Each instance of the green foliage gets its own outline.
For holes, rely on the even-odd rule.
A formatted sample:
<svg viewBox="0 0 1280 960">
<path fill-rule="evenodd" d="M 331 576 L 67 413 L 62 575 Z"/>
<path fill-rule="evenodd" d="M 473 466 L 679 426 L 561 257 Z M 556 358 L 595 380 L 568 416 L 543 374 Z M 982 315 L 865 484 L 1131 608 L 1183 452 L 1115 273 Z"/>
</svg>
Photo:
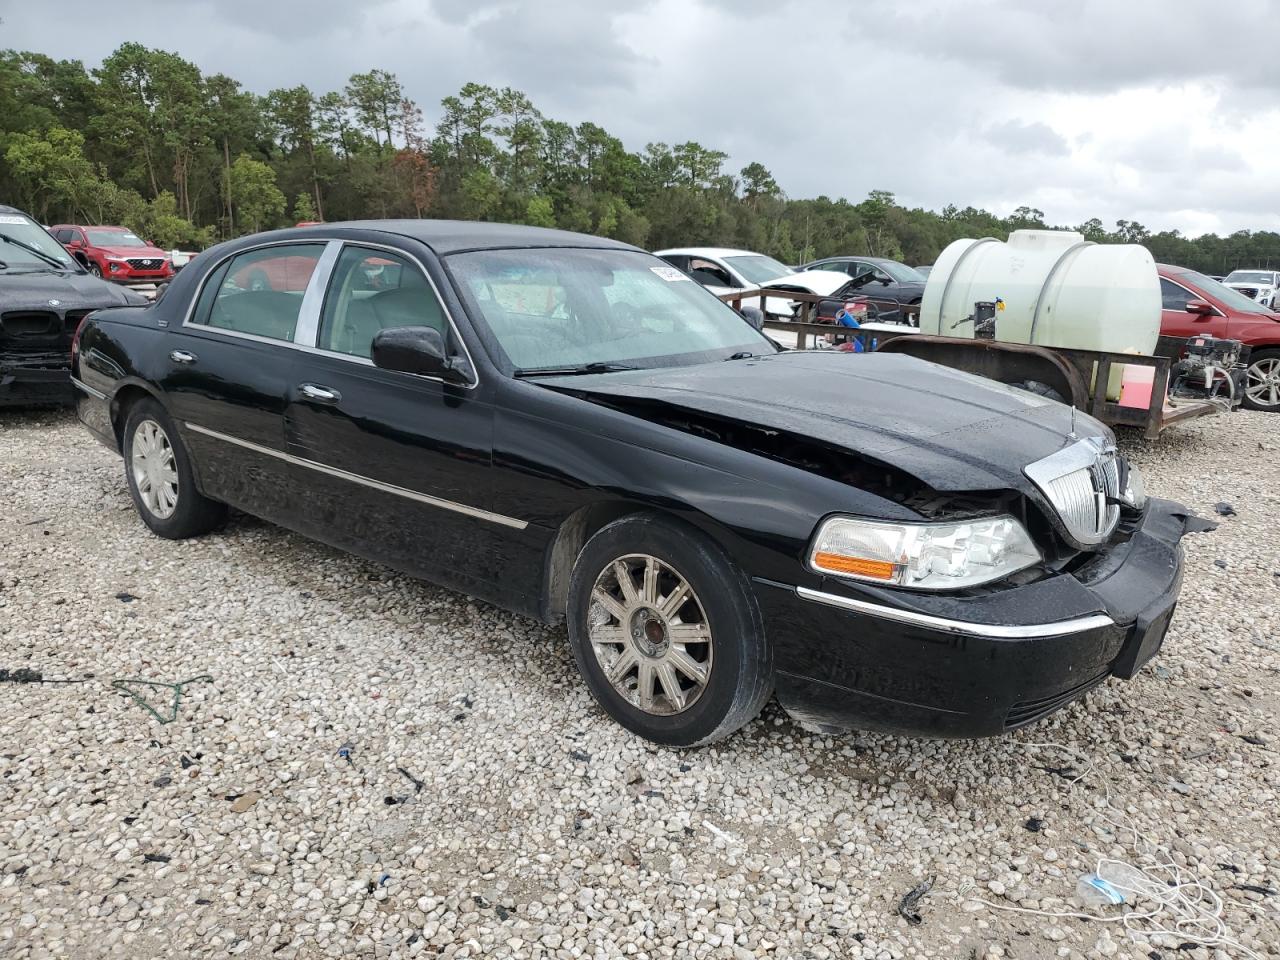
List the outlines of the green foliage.
<svg viewBox="0 0 1280 960">
<path fill-rule="evenodd" d="M 835 254 L 883 255 L 915 264 L 930 263 L 947 244 L 960 237 L 1006 237 L 1012 229 L 1045 227 L 1044 212 L 1024 204 L 1007 216 L 951 204 L 938 211 L 903 207 L 892 192 L 864 184 L 865 198 L 788 199 L 767 167 L 750 161 L 735 175 L 726 171 L 727 154 L 696 142 L 650 143 L 635 152 L 595 122 L 570 123 L 544 116 L 522 91 L 471 82 L 442 100 L 431 129 L 394 74 L 378 69 L 353 75 L 341 90 L 318 92 L 300 84 L 256 95 L 225 74 L 207 75 L 179 55 L 126 42 L 91 72 L 81 63 L 23 51 L 0 51 L 0 200 L 13 200 L 43 220 L 121 223 L 167 246 L 198 245 L 287 222 L 287 212 L 296 220 L 408 216 L 508 220 L 596 233 L 646 247 L 710 244 L 756 249 L 792 264 Z M 1095 217 L 1076 227 L 1090 241 L 1143 243 L 1160 259 L 1217 274 L 1238 266 L 1280 266 L 1280 233 L 1248 231 L 1189 239 L 1173 231 L 1152 232 L 1133 220 L 1118 220 L 1111 230 Z"/>
<path fill-rule="evenodd" d="M 233 163 L 230 170 L 231 199 L 238 220 L 252 232 L 276 226 L 285 212 L 286 204 L 285 195 L 277 188 L 275 172 L 269 165 L 242 153 Z"/>
<path fill-rule="evenodd" d="M 299 222 L 316 221 L 317 215 L 314 204 L 309 194 L 305 193 L 298 193 L 294 201 L 292 217 L 295 223 Z"/>
</svg>

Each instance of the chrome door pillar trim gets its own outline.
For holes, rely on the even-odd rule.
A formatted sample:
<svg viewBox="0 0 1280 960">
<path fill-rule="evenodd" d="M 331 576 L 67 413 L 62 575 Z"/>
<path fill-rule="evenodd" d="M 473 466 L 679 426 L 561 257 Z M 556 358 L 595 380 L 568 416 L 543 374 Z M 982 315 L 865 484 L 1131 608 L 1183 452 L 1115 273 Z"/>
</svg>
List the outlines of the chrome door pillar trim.
<svg viewBox="0 0 1280 960">
<path fill-rule="evenodd" d="M 303 346 L 315 347 L 322 307 L 329 280 L 342 247 L 342 242 L 337 240 L 329 240 L 312 273 L 303 296 L 298 319 L 295 328 L 293 343 Z"/>
<path fill-rule="evenodd" d="M 197 433 L 299 466 L 394 495 L 522 531 L 528 526 L 528 522 L 449 500 L 436 497 L 322 464 L 219 432 L 190 422 L 184 422 L 185 427 Z"/>
</svg>

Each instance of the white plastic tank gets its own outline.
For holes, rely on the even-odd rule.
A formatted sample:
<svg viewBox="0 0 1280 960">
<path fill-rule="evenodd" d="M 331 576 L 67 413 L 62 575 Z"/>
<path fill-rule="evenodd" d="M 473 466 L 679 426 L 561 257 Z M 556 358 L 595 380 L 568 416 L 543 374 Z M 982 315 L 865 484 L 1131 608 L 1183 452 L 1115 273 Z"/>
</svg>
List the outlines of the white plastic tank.
<svg viewBox="0 0 1280 960">
<path fill-rule="evenodd" d="M 1161 317 L 1161 290 L 1153 257 L 1142 245 L 1094 244 L 1073 231 L 1020 230 L 1012 232 L 1006 243 L 989 238 L 956 240 L 943 251 L 930 273 L 921 304 L 920 333 L 973 338 L 973 323 L 965 321 L 973 312 L 975 302 L 1002 300 L 1005 307 L 996 315 L 996 340 L 1048 346 L 1151 355 L 1158 341 Z"/>
</svg>

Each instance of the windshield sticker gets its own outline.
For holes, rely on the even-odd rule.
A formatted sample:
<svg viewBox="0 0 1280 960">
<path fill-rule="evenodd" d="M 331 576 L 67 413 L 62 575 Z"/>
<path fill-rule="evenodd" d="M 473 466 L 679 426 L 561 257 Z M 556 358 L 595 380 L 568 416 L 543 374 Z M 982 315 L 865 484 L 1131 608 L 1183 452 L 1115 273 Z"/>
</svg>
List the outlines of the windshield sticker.
<svg viewBox="0 0 1280 960">
<path fill-rule="evenodd" d="M 691 278 L 678 269 L 673 267 L 668 266 L 666 267 L 650 267 L 651 271 L 668 282 L 683 281 L 691 281 Z"/>
<path fill-rule="evenodd" d="M 0 215 L 0 224 L 19 225 L 27 225 L 29 222 L 26 217 L 11 215 Z"/>
</svg>

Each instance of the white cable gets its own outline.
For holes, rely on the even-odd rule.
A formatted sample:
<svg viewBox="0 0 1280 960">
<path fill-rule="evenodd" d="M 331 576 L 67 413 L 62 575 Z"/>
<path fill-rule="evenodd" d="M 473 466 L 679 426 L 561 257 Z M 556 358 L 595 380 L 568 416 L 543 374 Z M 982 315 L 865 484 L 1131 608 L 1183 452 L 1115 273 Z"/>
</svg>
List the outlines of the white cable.
<svg viewBox="0 0 1280 960">
<path fill-rule="evenodd" d="M 1230 937 L 1228 926 L 1222 915 L 1225 902 L 1210 885 L 1198 879 L 1186 877 L 1167 849 L 1143 834 L 1112 801 L 1109 780 L 1099 776 L 1098 781 L 1102 788 L 1102 808 L 1092 807 L 1112 828 L 1132 834 L 1133 842 L 1128 844 L 1138 858 L 1148 861 L 1146 866 L 1105 857 L 1098 859 L 1094 872 L 1101 875 L 1108 865 L 1122 867 L 1128 874 L 1125 880 L 1107 880 L 1111 885 L 1126 895 L 1126 905 L 1142 901 L 1152 904 L 1142 909 L 1132 906 L 1123 912 L 1102 914 L 1073 910 L 1054 911 L 1029 908 L 994 902 L 969 894 L 972 884 L 963 885 L 958 892 L 964 900 L 980 903 L 991 909 L 1058 919 L 1083 919 L 1101 923 L 1121 923 L 1126 929 L 1149 937 L 1163 935 L 1209 948 L 1230 947 L 1255 960 L 1264 960 L 1259 954 Z M 1094 761 L 1070 747 L 1055 743 L 1029 743 L 1024 746 L 1031 750 L 1053 750 L 1071 757 L 1080 764 L 1081 772 L 1068 780 L 1072 789 L 1094 773 Z M 1251 913 L 1268 915 L 1248 904 Z M 1105 810 L 1115 811 L 1122 819 L 1112 818 Z"/>
</svg>

